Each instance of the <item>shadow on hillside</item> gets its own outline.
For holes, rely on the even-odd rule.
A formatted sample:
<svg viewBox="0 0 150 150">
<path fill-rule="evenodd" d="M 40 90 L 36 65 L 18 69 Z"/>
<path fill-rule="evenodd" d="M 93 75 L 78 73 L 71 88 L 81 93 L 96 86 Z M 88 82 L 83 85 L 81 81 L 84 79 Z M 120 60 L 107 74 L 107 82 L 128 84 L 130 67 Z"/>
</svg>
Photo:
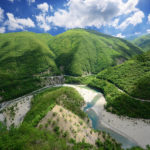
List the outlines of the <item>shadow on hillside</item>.
<svg viewBox="0 0 150 150">
<path fill-rule="evenodd" d="M 135 89 L 132 90 L 131 95 L 135 97 L 147 100 L 150 100 L 150 74 L 148 74 L 146 75 L 138 81 L 138 82 Z"/>
</svg>

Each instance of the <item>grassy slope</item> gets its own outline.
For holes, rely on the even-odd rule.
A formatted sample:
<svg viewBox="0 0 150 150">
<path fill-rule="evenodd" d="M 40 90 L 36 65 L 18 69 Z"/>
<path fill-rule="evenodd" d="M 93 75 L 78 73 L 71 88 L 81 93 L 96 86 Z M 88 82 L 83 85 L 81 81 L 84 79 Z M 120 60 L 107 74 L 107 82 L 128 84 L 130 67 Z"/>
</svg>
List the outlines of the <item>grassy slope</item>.
<svg viewBox="0 0 150 150">
<path fill-rule="evenodd" d="M 45 43 L 49 42 L 48 41 L 48 37 L 50 40 L 52 37 L 51 35 L 43 34 L 37 34 L 29 32 L 19 32 L 21 33 L 16 33 L 0 34 L 0 96 L 2 96 L 4 100 L 16 97 L 23 94 L 27 93 L 32 90 L 37 88 L 39 82 L 40 81 L 32 76 L 35 74 L 37 74 L 41 72 L 46 70 L 47 68 L 51 68 L 52 72 L 52 74 L 57 72 L 57 68 L 55 63 L 54 60 L 55 55 L 54 54 Z"/>
<path fill-rule="evenodd" d="M 68 109 L 82 118 L 86 117 L 85 113 L 81 111 L 81 107 L 84 103 L 83 99 L 80 95 L 75 89 L 67 87 L 62 87 L 60 88 L 55 88 L 49 89 L 35 96 L 32 102 L 31 110 L 28 112 L 23 123 L 20 127 L 15 129 L 13 128 L 9 130 L 9 131 L 3 128 L 2 127 L 0 123 L 0 149 L 3 150 L 42 150 L 40 149 L 47 150 L 55 150 L 53 149 L 62 150 L 77 150 L 84 149 L 89 150 L 93 149 L 98 150 L 99 146 L 102 150 L 108 149 L 121 150 L 120 146 L 114 142 L 111 141 L 109 136 L 108 138 L 105 133 L 105 141 L 104 143 L 100 142 L 100 140 L 97 141 L 97 147 L 91 145 L 84 142 L 84 141 L 80 143 L 76 143 L 73 139 L 71 141 L 65 132 L 61 131 L 57 128 L 57 122 L 55 122 L 54 127 L 54 129 L 58 129 L 57 131 L 52 132 L 45 130 L 41 130 L 37 128 L 33 127 L 45 116 L 43 116 L 43 112 L 49 108 L 52 104 L 56 104 L 62 105 L 66 108 Z M 39 120 L 38 117 L 36 116 L 42 116 Z M 32 124 L 34 123 L 36 118 L 36 123 L 36 124 Z"/>
<path fill-rule="evenodd" d="M 77 29 L 73 29 L 54 37 L 53 38 L 49 43 L 49 46 L 53 51 L 56 55 L 56 62 L 59 67 L 64 68 L 65 75 L 66 74 L 77 75 L 81 75 L 87 73 L 97 73 L 102 70 L 108 67 L 109 66 L 115 65 L 121 62 L 130 58 L 134 55 L 141 53 L 141 50 L 137 47 L 130 43 L 125 40 L 102 34 L 98 32 L 87 30 Z"/>
<path fill-rule="evenodd" d="M 121 64 L 121 65 L 109 68 L 103 71 L 98 74 L 98 78 L 103 79 L 109 80 L 109 81 L 114 83 L 115 84 L 121 89 L 128 93 L 128 94 L 138 98 L 150 100 L 150 60 L 150 51 L 136 57 L 135 58 L 125 62 L 126 63 Z"/>
<path fill-rule="evenodd" d="M 150 102 L 142 102 L 138 100 L 138 101 L 124 93 L 119 90 L 118 91 L 118 87 L 111 83 L 106 80 L 104 80 L 96 78 L 96 76 L 89 76 L 85 77 L 67 77 L 66 79 L 66 83 L 81 84 L 86 84 L 91 87 L 103 93 L 107 101 L 106 110 L 110 112 L 114 113 L 118 115 L 127 116 L 135 118 L 141 118 L 150 119 Z M 145 84 L 146 88 L 148 87 Z M 126 82 L 126 79 L 125 80 Z"/>
<path fill-rule="evenodd" d="M 32 125 L 33 120 L 36 118 L 46 110 L 47 110 L 49 106 L 56 103 L 60 105 L 60 104 L 64 106 L 67 109 L 71 111 L 76 114 L 82 118 L 85 118 L 86 116 L 80 109 L 84 104 L 83 98 L 79 95 L 77 91 L 76 91 L 72 88 L 66 87 L 62 87 L 60 88 L 52 88 L 45 91 L 41 93 L 36 96 L 35 97 L 32 102 L 32 106 L 30 111 L 27 114 L 24 120 L 24 122 L 31 123 Z"/>
<path fill-rule="evenodd" d="M 40 79 L 34 76 L 48 69 L 52 73 L 48 75 L 58 74 L 60 66 L 61 70 L 64 66 L 64 73 L 67 74 L 77 75 L 81 75 L 85 73 L 96 73 L 105 68 L 109 66 L 114 65 L 128 59 L 134 55 L 141 53 L 141 50 L 130 43 L 122 39 L 116 38 L 103 34 L 94 31 L 86 30 L 77 29 L 73 30 L 70 30 L 53 38 L 50 34 L 38 34 L 30 32 L 20 32 L 16 33 L 0 34 L 0 101 L 8 100 L 25 94 L 38 88 L 39 88 Z"/>
<path fill-rule="evenodd" d="M 82 84 L 86 85 L 94 79 L 96 78 L 96 75 L 89 75 L 91 76 L 79 77 L 69 76 L 65 76 L 65 83 L 70 84 Z"/>
<path fill-rule="evenodd" d="M 97 89 L 104 93 L 104 95 L 107 101 L 106 110 L 113 113 L 118 115 L 127 116 L 135 118 L 139 118 L 150 119 L 150 103 L 148 102 L 143 102 L 135 100 L 119 90 L 118 89 L 116 86 L 109 82 L 105 80 L 95 79 L 88 84 L 89 86 Z"/>
<path fill-rule="evenodd" d="M 150 49 L 150 34 L 146 35 L 139 37 L 132 41 L 134 44 L 142 48 L 142 50 L 147 51 Z"/>
</svg>

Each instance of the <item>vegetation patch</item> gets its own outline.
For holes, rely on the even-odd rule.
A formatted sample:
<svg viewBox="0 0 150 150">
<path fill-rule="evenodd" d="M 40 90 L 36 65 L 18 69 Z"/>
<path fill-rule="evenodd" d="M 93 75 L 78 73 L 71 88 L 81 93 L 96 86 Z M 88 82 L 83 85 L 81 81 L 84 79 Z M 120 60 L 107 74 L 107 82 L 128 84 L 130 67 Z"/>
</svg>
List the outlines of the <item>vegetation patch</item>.
<svg viewBox="0 0 150 150">
<path fill-rule="evenodd" d="M 118 115 L 129 116 L 129 117 L 138 118 L 150 119 L 150 103 L 148 102 L 144 102 L 137 100 L 134 99 L 129 96 L 121 91 L 113 84 L 105 80 L 94 79 L 93 81 L 88 84 L 89 86 L 98 90 L 105 94 L 104 95 L 107 101 L 107 103 L 105 107 L 107 111 L 114 113 Z"/>
<path fill-rule="evenodd" d="M 91 81 L 96 78 L 96 75 L 89 75 L 91 76 L 79 77 L 69 76 L 65 76 L 65 83 L 72 84 L 85 84 L 86 85 Z"/>
<path fill-rule="evenodd" d="M 128 61 L 127 61 L 121 65 L 113 67 L 108 68 L 105 70 L 99 73 L 97 77 L 100 79 L 104 79 L 109 81 L 110 82 L 111 82 L 124 91 L 130 95 L 134 97 L 143 99 L 148 100 L 150 100 L 150 60 L 150 51 L 147 52 L 132 59 Z"/>
<path fill-rule="evenodd" d="M 52 38 L 53 39 L 49 41 L 49 46 L 56 56 L 56 63 L 62 72 L 62 73 L 71 75 L 76 76 L 86 75 L 98 73 L 100 71 L 110 66 L 113 66 L 118 64 L 118 62 L 122 63 L 122 61 L 124 61 L 130 58 L 135 55 L 140 54 L 142 51 L 137 47 L 131 43 L 125 40 L 111 36 L 106 35 L 95 31 L 79 29 L 73 29 L 66 32 L 56 36 Z M 120 61 L 117 60 L 122 60 Z"/>
<path fill-rule="evenodd" d="M 30 124 L 34 123 L 33 124 L 35 127 L 39 121 L 45 116 L 48 111 L 52 109 L 55 105 L 56 104 L 57 104 L 61 105 L 74 113 L 84 119 L 85 117 L 86 119 L 86 114 L 83 112 L 82 112 L 80 108 L 84 105 L 84 101 L 82 97 L 81 97 L 77 91 L 72 88 L 66 87 L 59 87 L 57 88 L 52 88 L 48 89 L 45 91 L 35 96 L 32 100 L 31 104 L 31 108 L 30 110 L 27 114 L 24 120 L 24 121 Z M 55 114 L 54 114 L 55 116 L 57 115 Z"/>
<path fill-rule="evenodd" d="M 57 74 L 58 70 L 56 65 L 54 61 L 54 54 L 49 48 L 47 44 L 47 42 L 53 37 L 49 34 L 39 34 L 28 32 L 17 32 L 19 33 L 14 33 L 0 34 L 0 96 L 4 99 L 0 100 L 3 101 L 15 98 L 30 92 L 39 88 L 40 88 L 40 78 L 34 75 L 40 74 L 45 71 L 49 69 L 49 75 Z"/>
</svg>

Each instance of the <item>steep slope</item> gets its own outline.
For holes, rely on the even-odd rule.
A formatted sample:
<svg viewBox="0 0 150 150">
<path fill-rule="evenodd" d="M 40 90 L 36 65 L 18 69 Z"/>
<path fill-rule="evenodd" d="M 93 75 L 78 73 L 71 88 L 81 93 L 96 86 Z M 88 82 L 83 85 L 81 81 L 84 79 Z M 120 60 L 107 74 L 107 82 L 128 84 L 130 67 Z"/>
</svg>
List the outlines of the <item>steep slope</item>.
<svg viewBox="0 0 150 150">
<path fill-rule="evenodd" d="M 22 124 L 17 128 L 10 128 L 8 131 L 5 126 L 0 122 L 0 149 L 3 150 L 98 150 L 113 149 L 122 150 L 121 145 L 111 138 L 107 133 L 100 131 L 96 131 L 91 128 L 89 120 L 87 116 L 81 109 L 84 104 L 84 100 L 81 96 L 75 89 L 67 87 L 59 87 L 55 88 L 51 88 L 44 91 L 35 96 L 32 100 L 31 108 L 27 114 Z M 16 113 L 17 109 L 16 110 L 17 105 L 15 103 L 14 106 L 9 109 L 14 115 L 12 115 L 12 119 Z"/>
<path fill-rule="evenodd" d="M 3 100 L 15 97 L 26 93 L 37 88 L 38 84 L 38 79 L 33 75 L 36 75 L 46 70 L 50 70 L 51 74 L 56 73 L 57 71 L 57 67 L 54 61 L 55 54 L 49 49 L 49 47 L 45 44 L 49 41 L 47 40 L 52 38 L 52 36 L 51 35 L 43 34 L 38 34 L 27 32 L 19 32 L 21 33 L 16 33 L 0 34 L 0 100 Z"/>
<path fill-rule="evenodd" d="M 126 116 L 134 118 L 150 119 L 150 102 L 145 101 L 137 100 L 134 98 L 130 96 L 118 88 L 118 87 L 111 83 L 106 80 L 98 79 L 94 79 L 88 84 L 91 88 L 92 87 L 98 90 L 99 90 L 104 93 L 104 95 L 107 101 L 107 104 L 105 105 L 105 109 L 109 112 L 116 114 L 120 116 Z"/>
<path fill-rule="evenodd" d="M 65 74 L 78 75 L 88 74 L 93 73 L 97 73 L 102 70 L 110 66 L 116 65 L 121 63 L 130 58 L 134 55 L 140 54 L 141 50 L 137 47 L 125 40 L 106 35 L 95 31 L 79 29 L 73 29 L 61 34 L 56 36 L 49 42 L 49 46 L 53 51 L 56 55 L 56 62 L 59 68 L 60 66 L 61 70 L 63 70 Z"/>
<path fill-rule="evenodd" d="M 66 32 L 55 37 L 53 37 L 49 34 L 45 33 L 44 34 L 40 34 L 29 32 L 12 33 L 4 34 L 0 34 L 0 101 L 11 99 L 22 95 L 34 90 L 40 87 L 40 80 L 39 75 L 47 74 L 49 75 L 59 74 L 61 69 L 63 74 L 80 75 L 96 73 L 110 66 L 115 66 L 113 65 L 119 64 L 130 58 L 134 55 L 141 53 L 140 49 L 125 40 L 106 35 L 95 31 L 78 29 L 74 29 Z"/>
<path fill-rule="evenodd" d="M 98 74 L 98 78 L 107 80 L 113 83 L 121 89 L 134 97 L 150 100 L 150 60 L 150 51 L 147 52 L 132 59 L 120 65 L 113 67 L 107 69 L 103 71 Z"/>
<path fill-rule="evenodd" d="M 142 48 L 142 50 L 146 52 L 147 51 L 150 49 L 150 34 L 149 34 L 147 35 L 146 35 L 139 37 L 132 41 L 132 43 L 133 43 L 138 46 Z"/>
</svg>

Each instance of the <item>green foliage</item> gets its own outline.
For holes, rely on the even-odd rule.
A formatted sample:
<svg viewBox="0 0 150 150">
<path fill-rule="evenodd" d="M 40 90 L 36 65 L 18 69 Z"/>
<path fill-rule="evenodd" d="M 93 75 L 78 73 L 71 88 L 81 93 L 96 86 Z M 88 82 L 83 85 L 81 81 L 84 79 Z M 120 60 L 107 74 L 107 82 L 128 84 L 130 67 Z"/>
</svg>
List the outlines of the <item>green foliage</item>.
<svg viewBox="0 0 150 150">
<path fill-rule="evenodd" d="M 42 130 L 33 127 L 28 124 L 24 124 L 22 125 L 18 128 L 12 128 L 9 130 L 7 130 L 4 126 L 0 124 L 0 149 L 3 150 L 93 150 L 91 149 L 98 150 L 122 150 L 119 145 L 120 144 L 113 144 L 110 140 L 106 140 L 106 142 L 102 143 L 101 142 L 101 146 L 97 148 L 94 146 L 84 142 L 77 143 L 73 140 L 70 141 L 69 139 L 60 137 L 59 136 L 57 133 L 47 132 L 47 130 Z M 135 148 L 131 148 L 131 150 L 142 150 L 144 149 L 137 147 L 133 147 Z M 149 150 L 148 148 L 147 146 L 147 150 Z"/>
<path fill-rule="evenodd" d="M 48 76 L 55 75 L 62 73 L 67 74 L 78 76 L 85 74 L 96 73 L 110 66 L 118 64 L 130 58 L 134 55 L 141 53 L 141 50 L 127 41 L 117 38 L 98 33 L 93 31 L 77 29 L 73 29 L 66 32 L 55 37 L 53 37 L 49 34 L 38 34 L 30 32 L 20 32 L 14 33 L 0 34 L 0 100 L 3 101 L 12 99 L 23 95 L 40 88 L 41 82 L 39 77 L 43 75 L 47 75 L 45 71 L 49 71 Z"/>
<path fill-rule="evenodd" d="M 148 102 L 142 102 L 134 99 L 130 97 L 126 94 L 120 91 L 116 86 L 109 82 L 105 80 L 102 80 L 96 79 L 89 83 L 89 86 L 99 90 L 104 93 L 104 95 L 107 101 L 107 103 L 105 107 L 107 111 L 109 111 L 118 115 L 127 116 L 135 118 L 139 118 L 150 119 L 150 103 Z"/>
<path fill-rule="evenodd" d="M 54 109 L 52 108 L 56 105 L 54 104 L 56 103 L 52 104 L 48 107 L 47 106 L 46 110 L 41 111 L 43 112 L 38 113 L 38 115 L 36 115 L 36 116 L 32 121 L 32 126 L 36 127 L 40 120 L 52 109 Z"/>
<path fill-rule="evenodd" d="M 107 80 L 110 82 L 111 82 L 130 95 L 137 98 L 146 99 L 150 100 L 150 60 L 150 51 L 149 51 L 145 53 L 134 58 L 134 59 L 127 61 L 121 65 L 116 66 L 114 67 L 108 68 L 98 74 L 98 78 Z"/>
<path fill-rule="evenodd" d="M 76 84 L 87 84 L 92 81 L 92 80 L 96 78 L 96 76 L 95 75 L 91 75 L 91 76 L 80 77 L 66 76 L 65 77 L 65 83 Z"/>
<path fill-rule="evenodd" d="M 20 128 L 12 128 L 8 131 L 9 130 L 4 129 L 0 131 L 0 149 L 3 150 L 52 150 L 57 149 L 62 150 L 66 150 L 69 148 L 65 139 L 61 138 L 58 137 L 57 134 L 48 132 L 44 130 L 40 130 L 31 126 L 27 124 L 23 124 Z"/>
<path fill-rule="evenodd" d="M 74 144 L 74 147 L 73 145 L 72 150 L 90 150 L 94 149 L 94 146 L 84 142 L 82 142 Z M 97 150 L 96 147 L 95 150 Z"/>
<path fill-rule="evenodd" d="M 2 75 L 3 77 L 1 78 L 0 76 L 0 96 L 2 96 L 3 100 L 2 98 L 1 102 L 7 100 L 13 99 L 18 97 L 29 93 L 42 87 L 39 85 L 40 81 L 40 79 L 35 77 L 31 77 L 25 78 L 16 79 L 12 77 L 11 79 L 6 78 Z M 6 80 L 7 79 L 9 80 Z"/>
<path fill-rule="evenodd" d="M 41 119 L 47 114 L 47 112 L 53 108 L 55 104 L 63 105 L 66 108 L 76 114 L 82 118 L 85 118 L 86 116 L 86 115 L 80 108 L 83 106 L 84 102 L 83 98 L 81 98 L 81 97 L 77 91 L 72 88 L 67 87 L 63 87 L 59 88 L 59 87 L 57 88 L 51 88 L 37 95 L 32 99 L 32 103 L 30 111 L 29 111 L 25 117 L 24 122 L 26 122 L 30 124 L 32 124 L 32 126 L 36 126 Z"/>
<path fill-rule="evenodd" d="M 150 50 L 150 34 L 142 36 L 141 36 L 133 40 L 132 43 L 140 47 L 141 47 L 142 50 L 146 52 L 146 51 Z"/>
<path fill-rule="evenodd" d="M 51 71 L 50 75 L 56 74 L 58 71 L 54 60 L 55 54 L 51 51 L 46 43 L 52 38 L 52 36 L 47 34 L 39 34 L 28 32 L 17 32 L 19 33 L 14 33 L 0 34 L 0 96 L 3 97 L 3 100 L 8 100 L 12 98 L 15 98 L 30 92 L 40 87 L 40 80 L 36 75 L 48 69 Z"/>
<path fill-rule="evenodd" d="M 55 127 L 53 128 L 55 129 L 53 129 L 56 134 L 59 135 L 60 133 L 59 127 L 57 126 Z"/>
<path fill-rule="evenodd" d="M 78 76 L 85 74 L 93 73 L 97 73 L 102 70 L 110 66 L 118 64 L 130 58 L 134 55 L 140 54 L 141 50 L 137 47 L 130 43 L 125 40 L 124 40 L 96 32 L 88 30 L 78 29 L 73 29 L 61 34 L 54 37 L 50 40 L 49 45 L 50 49 L 55 53 L 56 57 L 56 64 L 61 68 L 63 73 Z"/>
<path fill-rule="evenodd" d="M 98 139 L 96 142 L 97 147 L 101 148 L 99 147 L 103 146 L 103 143 Z"/>
</svg>

